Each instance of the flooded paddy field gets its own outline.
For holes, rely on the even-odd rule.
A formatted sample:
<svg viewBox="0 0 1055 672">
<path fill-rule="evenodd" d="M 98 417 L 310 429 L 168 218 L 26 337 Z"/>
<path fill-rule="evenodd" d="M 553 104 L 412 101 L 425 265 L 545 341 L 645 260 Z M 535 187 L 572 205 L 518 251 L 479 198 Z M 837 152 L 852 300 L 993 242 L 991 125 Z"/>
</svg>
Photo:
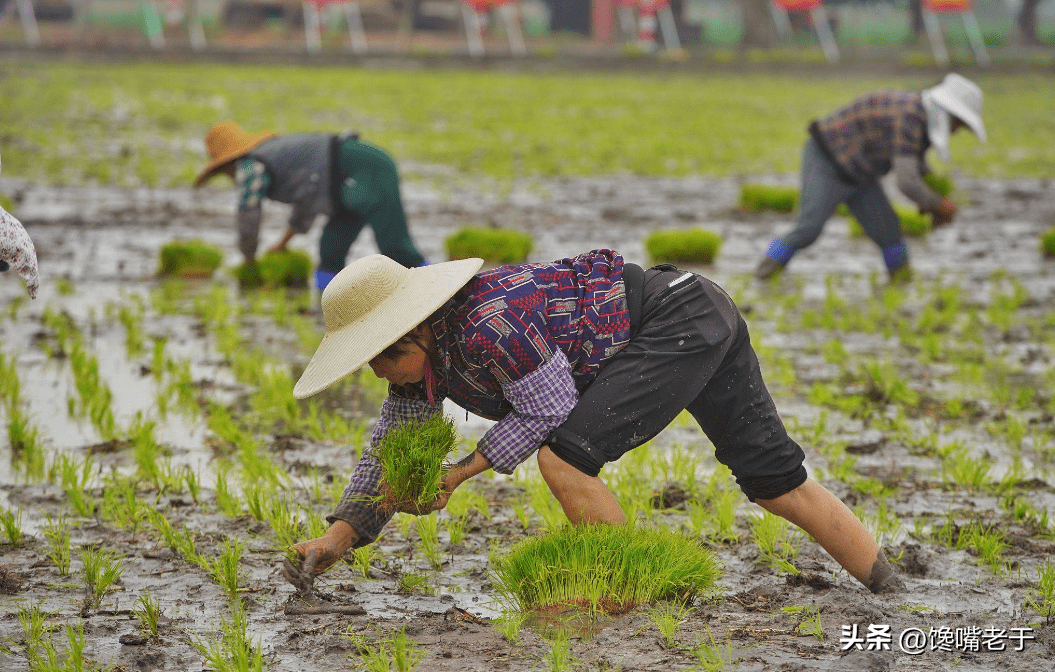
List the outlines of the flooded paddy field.
<svg viewBox="0 0 1055 672">
<path fill-rule="evenodd" d="M 564 520 L 530 460 L 512 477 L 480 477 L 462 487 L 446 511 L 428 518 L 396 517 L 374 548 L 358 551 L 316 581 L 333 613 L 304 613 L 278 568 L 289 543 L 320 533 L 372 427 L 384 389 L 370 372 L 306 403 L 292 400 L 292 386 L 321 336 L 321 319 L 312 293 L 242 293 L 224 272 L 209 280 L 164 281 L 155 277 L 158 247 L 175 238 L 200 238 L 225 248 L 229 267 L 238 262 L 231 194 L 218 190 L 128 190 L 17 185 L 15 210 L 36 243 L 42 278 L 39 300 L 28 301 L 16 276 L 0 278 L 3 434 L 0 455 L 0 670 L 75 669 L 73 651 L 100 669 L 149 670 L 254 669 L 254 655 L 264 670 L 362 669 L 406 639 L 422 670 L 619 670 L 723 669 L 762 670 L 1037 670 L 1051 668 L 1055 650 L 1050 614 L 1055 610 L 1055 425 L 1055 307 L 1055 265 L 1040 254 L 1038 237 L 1055 223 L 1055 187 L 1044 181 L 957 179 L 958 221 L 909 243 L 916 278 L 907 285 L 888 286 L 879 251 L 839 219 L 773 283 L 759 283 L 749 274 L 771 238 L 792 224 L 790 215 L 739 213 L 736 179 L 543 178 L 502 190 L 456 182 L 442 169 L 410 165 L 404 193 L 413 235 L 429 260 L 444 261 L 443 239 L 464 224 L 493 224 L 529 231 L 536 241 L 532 259 L 549 260 L 607 246 L 647 265 L 642 238 L 653 229 L 705 226 L 725 237 L 719 261 L 699 270 L 728 289 L 744 312 L 769 385 L 789 430 L 806 452 L 809 471 L 863 516 L 907 580 L 901 595 L 872 596 L 807 537 L 760 523 L 761 509 L 745 500 L 694 423 L 684 418 L 601 474 L 639 524 L 681 529 L 710 547 L 723 566 L 718 592 L 698 598 L 689 611 L 655 604 L 593 622 L 525 619 L 504 607 L 491 582 L 489 557 Z M 451 406 L 467 453 L 488 425 Z M 279 237 L 287 213 L 266 207 L 264 245 Z M 376 250 L 368 230 L 351 251 L 357 257 Z M 315 254 L 320 227 L 293 244 Z"/>
</svg>

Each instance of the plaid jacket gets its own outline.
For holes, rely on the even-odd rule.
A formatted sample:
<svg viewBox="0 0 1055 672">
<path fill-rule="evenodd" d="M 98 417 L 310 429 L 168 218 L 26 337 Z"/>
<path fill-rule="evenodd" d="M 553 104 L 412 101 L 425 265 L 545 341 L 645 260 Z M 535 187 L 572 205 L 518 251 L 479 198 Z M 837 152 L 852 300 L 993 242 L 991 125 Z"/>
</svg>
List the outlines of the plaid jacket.
<svg viewBox="0 0 1055 672">
<path fill-rule="evenodd" d="M 909 155 L 918 158 L 922 166 L 923 156 L 929 144 L 926 133 L 927 119 L 920 93 L 887 90 L 865 93 L 825 118 L 811 123 L 810 132 L 843 176 L 851 182 L 859 183 L 878 178 L 891 170 L 894 157 Z"/>
<path fill-rule="evenodd" d="M 629 343 L 630 317 L 622 275 L 623 258 L 612 250 L 597 250 L 551 263 L 502 267 L 477 274 L 431 321 L 441 360 L 435 406 L 428 403 L 423 383 L 391 387 L 372 436 L 330 521 L 341 519 L 351 523 L 360 535 L 359 545 L 373 541 L 389 518 L 362 499 L 376 492 L 381 473 L 373 451 L 390 428 L 411 420 L 420 420 L 441 411 L 443 397 L 476 414 L 499 421 L 480 440 L 477 447 L 498 473 L 509 473 L 536 450 L 555 428 L 564 422 L 585 389 L 609 359 Z"/>
</svg>

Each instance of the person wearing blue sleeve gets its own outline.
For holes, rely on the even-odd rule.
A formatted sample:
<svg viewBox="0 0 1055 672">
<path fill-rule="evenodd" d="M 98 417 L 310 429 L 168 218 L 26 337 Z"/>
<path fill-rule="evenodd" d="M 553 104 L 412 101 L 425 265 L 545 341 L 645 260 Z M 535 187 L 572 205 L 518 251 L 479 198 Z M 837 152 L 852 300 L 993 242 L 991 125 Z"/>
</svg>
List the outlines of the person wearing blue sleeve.
<svg viewBox="0 0 1055 672">
<path fill-rule="evenodd" d="M 279 134 L 274 131 L 248 133 L 232 121 L 225 121 L 211 128 L 204 141 L 211 161 L 196 178 L 195 186 L 199 188 L 219 173 L 231 176 L 240 194 L 237 218 L 240 250 L 248 262 L 255 258 L 259 241 L 263 199 L 268 199 L 292 205 L 288 228 L 272 251 L 283 250 L 294 235 L 307 233 L 318 215 L 328 218 L 319 243 L 320 260 L 315 282 L 321 291 L 344 266 L 349 250 L 365 224 L 372 227 L 380 252 L 407 267 L 417 267 L 427 263 L 411 239 L 401 198 L 398 173 L 394 162 L 384 150 L 349 133 L 333 135 L 319 132 Z"/>
</svg>

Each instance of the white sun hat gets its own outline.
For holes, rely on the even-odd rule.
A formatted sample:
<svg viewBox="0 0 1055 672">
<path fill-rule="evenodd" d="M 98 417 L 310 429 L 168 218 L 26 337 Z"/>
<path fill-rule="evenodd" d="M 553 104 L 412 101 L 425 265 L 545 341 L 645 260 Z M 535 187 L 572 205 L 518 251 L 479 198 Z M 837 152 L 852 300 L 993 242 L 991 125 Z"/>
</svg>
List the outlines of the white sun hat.
<svg viewBox="0 0 1055 672">
<path fill-rule="evenodd" d="M 986 142 L 986 132 L 981 116 L 983 95 L 981 89 L 972 81 L 956 73 L 950 73 L 936 86 L 922 91 L 923 104 L 928 116 L 928 138 L 943 160 L 949 161 L 950 115 L 957 117 L 965 123 L 982 143 Z"/>
<path fill-rule="evenodd" d="M 317 393 L 359 369 L 430 316 L 467 283 L 483 264 L 483 259 L 471 258 L 409 269 L 383 255 L 377 254 L 357 259 L 337 274 L 323 292 L 321 300 L 325 324 L 325 336 L 293 390 L 295 398 L 304 398 Z"/>
</svg>

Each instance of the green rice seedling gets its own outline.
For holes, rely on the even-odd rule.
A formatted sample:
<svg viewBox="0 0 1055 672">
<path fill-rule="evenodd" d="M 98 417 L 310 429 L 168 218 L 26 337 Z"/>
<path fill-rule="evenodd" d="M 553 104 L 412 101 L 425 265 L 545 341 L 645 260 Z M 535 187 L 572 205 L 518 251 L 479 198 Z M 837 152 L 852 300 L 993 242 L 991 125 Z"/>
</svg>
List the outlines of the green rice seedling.
<svg viewBox="0 0 1055 672">
<path fill-rule="evenodd" d="M 185 560 L 207 571 L 211 571 L 208 560 L 197 551 L 194 531 L 188 529 L 182 530 L 176 529 L 160 510 L 151 509 L 148 516 L 149 523 L 160 535 L 165 545 L 172 549 Z"/>
<path fill-rule="evenodd" d="M 132 295 L 130 303 L 122 304 L 118 310 L 118 318 L 124 327 L 126 334 L 126 353 L 130 359 L 138 358 L 144 351 L 144 338 L 142 332 L 145 308 L 142 298 L 137 295 Z"/>
<path fill-rule="evenodd" d="M 690 263 L 709 264 L 714 262 L 718 255 L 723 241 L 720 235 L 714 232 L 700 228 L 683 230 L 665 230 L 655 231 L 647 236 L 645 240 L 646 251 L 653 262 Z"/>
<path fill-rule="evenodd" d="M 439 570 L 442 566 L 442 552 L 439 545 L 438 526 L 438 516 L 431 514 L 417 517 L 416 526 L 420 541 L 420 545 L 422 552 L 429 561 L 434 570 Z"/>
<path fill-rule="evenodd" d="M 40 604 L 35 604 L 31 607 L 20 606 L 17 613 L 17 617 L 23 633 L 24 640 L 23 649 L 32 670 L 47 670 L 46 664 L 55 660 L 55 651 L 51 641 L 52 626 L 47 623 L 48 614 L 42 610 Z"/>
<path fill-rule="evenodd" d="M 823 625 L 820 615 L 820 607 L 816 605 L 794 605 L 780 608 L 782 612 L 792 615 L 797 616 L 798 620 L 795 630 L 801 634 L 814 636 L 823 643 L 825 637 L 823 629 Z"/>
<path fill-rule="evenodd" d="M 767 512 L 763 512 L 760 516 L 750 516 L 749 523 L 753 538 L 759 551 L 760 560 L 777 570 L 796 575 L 800 572 L 791 561 L 797 556 L 798 550 L 794 542 L 796 535 L 787 520 Z"/>
<path fill-rule="evenodd" d="M 45 455 L 38 428 L 34 426 L 28 416 L 24 414 L 19 404 L 13 402 L 8 405 L 8 441 L 12 451 L 12 462 L 27 480 L 38 480 L 43 477 L 45 470 Z"/>
<path fill-rule="evenodd" d="M 364 636 L 357 634 L 349 628 L 346 635 L 355 645 L 361 657 L 359 668 L 365 672 L 412 672 L 417 669 L 425 654 L 423 649 L 407 637 L 404 626 L 390 636 L 378 639 L 376 643 L 371 645 Z"/>
<path fill-rule="evenodd" d="M 749 212 L 760 212 L 766 210 L 772 210 L 780 212 L 792 212 L 797 208 L 800 196 L 798 188 L 758 184 L 742 184 L 740 188 L 740 209 Z"/>
<path fill-rule="evenodd" d="M 62 576 L 68 576 L 70 572 L 71 556 L 71 549 L 69 528 L 65 514 L 61 515 L 57 520 L 52 518 L 49 514 L 45 514 L 45 522 L 43 528 L 44 536 L 47 544 L 46 557 L 52 561 Z"/>
<path fill-rule="evenodd" d="M 17 358 L 13 356 L 9 359 L 2 353 L 0 353 L 0 398 L 6 401 L 8 406 L 11 407 L 17 404 L 20 398 L 20 380 L 17 368 Z"/>
<path fill-rule="evenodd" d="M 457 433 L 452 419 L 441 413 L 421 422 L 409 422 L 389 431 L 376 450 L 376 457 L 381 468 L 382 494 L 376 498 L 382 509 L 389 511 L 399 508 L 412 507 L 422 509 L 430 505 L 441 491 L 440 483 L 443 476 L 449 468 L 446 464 L 446 459 L 457 443 Z"/>
<path fill-rule="evenodd" d="M 697 659 L 698 669 L 702 672 L 726 672 L 732 670 L 738 659 L 734 661 L 733 648 L 731 638 L 727 637 L 723 642 L 719 643 L 714 637 L 709 627 L 707 629 L 708 641 L 698 637 L 696 645 L 690 652 Z"/>
<path fill-rule="evenodd" d="M 113 551 L 88 547 L 82 547 L 82 575 L 86 591 L 85 607 L 98 609 L 106 593 L 120 578 L 123 571 L 123 560 Z"/>
<path fill-rule="evenodd" d="M 144 591 L 137 599 L 135 607 L 132 612 L 135 617 L 140 623 L 142 633 L 150 639 L 154 641 L 159 641 L 159 621 L 163 614 L 159 601 L 148 591 Z"/>
<path fill-rule="evenodd" d="M 510 506 L 523 531 L 526 531 L 530 523 L 530 515 L 528 511 L 528 502 L 526 499 L 518 497 L 518 498 L 510 502 Z"/>
<path fill-rule="evenodd" d="M 515 264 L 525 262 L 533 247 L 532 237 L 527 233 L 506 229 L 470 226 L 463 227 L 445 239 L 444 244 L 448 257 L 452 260 L 478 257 L 492 263 Z"/>
<path fill-rule="evenodd" d="M 528 489 L 531 507 L 542 520 L 544 530 L 553 531 L 565 526 L 568 521 L 560 504 L 552 494 L 548 486 L 542 478 L 538 477 L 529 482 Z"/>
<path fill-rule="evenodd" d="M 10 320 L 15 321 L 17 319 L 20 308 L 26 303 L 27 297 L 21 294 L 18 294 L 11 298 L 4 312 Z"/>
<path fill-rule="evenodd" d="M 566 672 L 572 669 L 578 661 L 571 653 L 571 647 L 570 634 L 565 628 L 558 628 L 547 642 L 550 646 L 550 650 L 544 660 L 550 672 Z"/>
<path fill-rule="evenodd" d="M 922 213 L 915 209 L 895 204 L 892 206 L 899 219 L 902 231 L 905 235 L 913 237 L 921 237 L 927 235 L 933 228 L 931 215 Z M 864 237 L 864 231 L 857 219 L 851 215 L 848 209 L 841 205 L 837 210 L 841 214 L 847 217 L 850 238 Z"/>
<path fill-rule="evenodd" d="M 955 186 L 953 180 L 949 177 L 945 175 L 940 175 L 933 173 L 928 173 L 922 177 L 927 185 L 934 191 L 943 197 L 948 197 L 952 192 Z"/>
<path fill-rule="evenodd" d="M 103 488 L 103 496 L 99 504 L 99 511 L 103 518 L 130 532 L 134 536 L 143 522 L 148 519 L 153 504 L 141 497 L 137 491 L 137 482 L 131 479 L 112 474 L 107 478 Z"/>
<path fill-rule="evenodd" d="M 230 466 L 225 466 L 218 469 L 215 490 L 216 505 L 218 510 L 225 515 L 232 518 L 236 518 L 242 515 L 244 510 L 242 500 L 238 492 L 231 489 L 230 480 Z"/>
<path fill-rule="evenodd" d="M 80 402 L 78 409 L 80 416 L 87 416 L 104 440 L 115 439 L 117 434 L 112 408 L 113 394 L 100 375 L 98 359 L 85 349 L 83 339 L 78 336 L 70 341 L 69 360 Z"/>
<path fill-rule="evenodd" d="M 520 639 L 520 632 L 524 622 L 528 615 L 526 612 L 504 609 L 501 616 L 494 620 L 499 632 L 505 640 L 514 645 L 518 643 Z"/>
<path fill-rule="evenodd" d="M 165 276 L 178 276 L 188 278 L 206 278 L 211 277 L 215 270 L 222 265 L 224 258 L 223 249 L 200 240 L 177 240 L 163 245 L 159 252 L 159 260 L 158 275 Z"/>
<path fill-rule="evenodd" d="M 352 554 L 352 565 L 361 575 L 363 579 L 369 579 L 373 578 L 370 573 L 374 561 L 381 560 L 383 556 L 380 550 L 375 545 L 371 544 L 355 548 Z"/>
<path fill-rule="evenodd" d="M 76 288 L 73 282 L 67 278 L 64 277 L 56 279 L 55 284 L 56 292 L 61 296 L 70 296 L 76 293 Z"/>
<path fill-rule="evenodd" d="M 25 533 L 22 528 L 22 520 L 23 512 L 20 506 L 17 511 L 13 511 L 6 508 L 0 508 L 0 529 L 7 541 L 7 543 L 16 548 L 21 546 L 25 537 Z"/>
<path fill-rule="evenodd" d="M 719 573 L 719 565 L 708 550 L 686 536 L 665 530 L 652 530 L 633 526 L 588 525 L 564 527 L 520 542 L 511 549 L 492 558 L 492 584 L 509 605 L 527 611 L 554 605 L 567 605 L 596 611 L 619 612 L 662 599 L 686 600 L 693 596 L 710 590 Z"/>
<path fill-rule="evenodd" d="M 236 599 L 240 582 L 239 564 L 244 548 L 239 539 L 224 538 L 222 552 L 209 565 L 209 571 L 214 580 L 225 592 L 229 598 Z"/>
<path fill-rule="evenodd" d="M 1043 233 L 1040 239 L 1040 250 L 1043 255 L 1047 257 L 1055 257 L 1055 227 L 1052 227 Z"/>
<path fill-rule="evenodd" d="M 971 457 L 969 448 L 963 446 L 957 446 L 956 448 L 942 455 L 942 479 L 951 484 L 965 487 L 974 491 L 982 489 L 990 483 L 989 473 L 992 467 L 992 461 L 983 455 L 976 457 Z"/>
<path fill-rule="evenodd" d="M 1049 618 L 1055 613 L 1055 566 L 1050 559 L 1037 568 L 1038 579 L 1030 594 L 1026 599 L 1023 606 Z"/>
<path fill-rule="evenodd" d="M 95 512 L 96 504 L 90 492 L 89 486 L 91 482 L 94 463 L 90 457 L 86 456 L 82 462 L 65 453 L 60 453 L 48 467 L 49 480 L 58 482 L 66 494 L 67 501 L 74 513 L 83 517 L 91 517 Z"/>
<path fill-rule="evenodd" d="M 179 472 L 182 483 L 185 490 L 191 497 L 195 504 L 201 504 L 201 482 L 199 473 L 188 465 L 184 465 Z"/>
<path fill-rule="evenodd" d="M 286 287 L 306 289 L 312 266 L 311 256 L 301 251 L 288 249 L 265 253 L 253 262 L 244 263 L 235 268 L 233 274 L 243 288 L 257 287 L 274 288 Z"/>
<path fill-rule="evenodd" d="M 466 518 L 446 518 L 444 521 L 444 526 L 448 534 L 448 540 L 451 547 L 461 544 L 465 536 Z"/>
<path fill-rule="evenodd" d="M 429 578 L 427 575 L 414 572 L 402 572 L 397 579 L 397 589 L 399 593 L 406 595 L 419 594 L 430 595 L 434 592 L 429 582 Z"/>
<path fill-rule="evenodd" d="M 191 634 L 190 642 L 204 658 L 204 667 L 215 672 L 263 672 L 265 668 L 261 646 L 248 636 L 248 614 L 242 601 L 235 599 L 230 602 L 231 620 L 222 618 L 218 635 L 203 637 Z"/>
<path fill-rule="evenodd" d="M 959 529 L 959 536 L 956 547 L 971 550 L 978 558 L 980 563 L 985 565 L 995 574 L 999 576 L 1006 576 L 1010 574 L 1010 568 L 1003 554 L 1009 547 L 1005 540 L 1005 534 L 994 527 L 986 527 L 980 521 Z"/>
<path fill-rule="evenodd" d="M 676 637 L 677 631 L 684 622 L 689 614 L 693 611 L 692 607 L 683 603 L 666 601 L 660 605 L 648 610 L 647 614 L 659 632 L 663 642 L 668 648 L 676 648 L 680 645 Z"/>
</svg>

